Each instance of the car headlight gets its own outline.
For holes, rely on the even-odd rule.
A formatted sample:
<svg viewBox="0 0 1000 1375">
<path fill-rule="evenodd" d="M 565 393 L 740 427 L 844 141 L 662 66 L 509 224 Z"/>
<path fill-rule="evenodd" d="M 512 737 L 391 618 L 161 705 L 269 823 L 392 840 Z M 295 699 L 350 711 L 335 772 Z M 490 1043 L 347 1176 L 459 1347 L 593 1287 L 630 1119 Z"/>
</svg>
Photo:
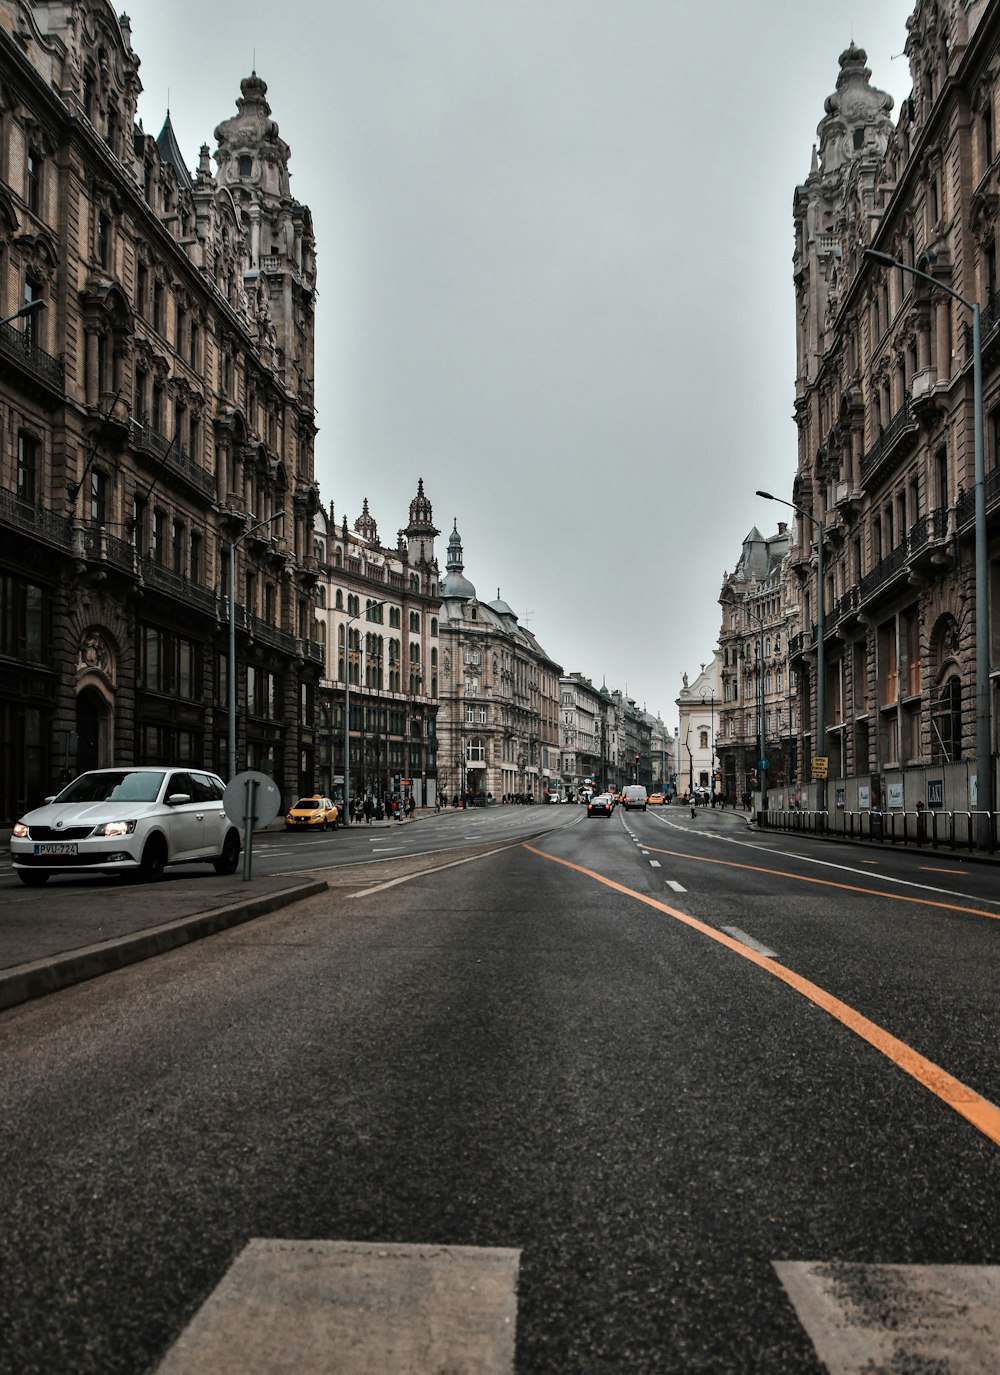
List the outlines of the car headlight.
<svg viewBox="0 0 1000 1375">
<path fill-rule="evenodd" d="M 29 838 L 29 828 L 19 821 L 13 826 L 12 833 L 13 837 L 21 839 Z"/>
<path fill-rule="evenodd" d="M 117 821 L 109 822 L 95 828 L 95 834 L 108 838 L 117 837 L 132 834 L 137 824 L 135 820 Z"/>
</svg>

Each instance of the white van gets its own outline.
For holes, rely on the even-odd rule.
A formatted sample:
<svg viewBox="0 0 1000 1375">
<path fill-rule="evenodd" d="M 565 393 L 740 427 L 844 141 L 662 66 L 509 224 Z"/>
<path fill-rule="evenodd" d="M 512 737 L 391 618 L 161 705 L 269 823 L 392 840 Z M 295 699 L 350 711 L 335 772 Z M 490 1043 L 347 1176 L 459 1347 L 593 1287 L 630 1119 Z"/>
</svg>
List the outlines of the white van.
<svg viewBox="0 0 1000 1375">
<path fill-rule="evenodd" d="M 626 810 L 639 809 L 645 811 L 647 807 L 647 792 L 645 787 L 641 785 L 627 785 L 624 790 L 623 800 Z"/>
</svg>

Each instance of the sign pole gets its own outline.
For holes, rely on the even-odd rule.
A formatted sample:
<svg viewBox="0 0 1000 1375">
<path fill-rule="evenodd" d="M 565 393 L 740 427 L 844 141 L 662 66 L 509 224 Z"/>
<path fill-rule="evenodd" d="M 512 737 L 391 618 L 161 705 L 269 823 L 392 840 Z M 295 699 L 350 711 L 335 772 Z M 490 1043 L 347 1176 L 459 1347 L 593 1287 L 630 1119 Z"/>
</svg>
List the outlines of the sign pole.
<svg viewBox="0 0 1000 1375">
<path fill-rule="evenodd" d="M 245 835 L 243 878 L 245 882 L 251 879 L 252 865 L 253 830 L 255 815 L 255 793 L 259 785 L 256 779 L 249 777 L 245 781 L 245 794 L 246 802 L 244 815 Z"/>
</svg>

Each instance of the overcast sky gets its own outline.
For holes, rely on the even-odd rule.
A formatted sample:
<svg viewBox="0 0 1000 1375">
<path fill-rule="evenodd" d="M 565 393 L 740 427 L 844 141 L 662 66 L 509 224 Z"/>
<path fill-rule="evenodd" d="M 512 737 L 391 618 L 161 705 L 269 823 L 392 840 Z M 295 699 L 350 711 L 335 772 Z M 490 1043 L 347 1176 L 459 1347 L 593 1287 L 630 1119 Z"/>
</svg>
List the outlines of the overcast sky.
<svg viewBox="0 0 1000 1375">
<path fill-rule="evenodd" d="M 292 192 L 313 211 L 318 253 L 316 471 L 324 503 L 353 526 L 366 496 L 385 545 L 405 523 L 419 477 L 433 505 L 442 572 L 454 520 L 464 541 L 465 572 L 484 601 L 501 594 L 563 668 L 622 689 L 671 722 L 685 670 L 693 679 L 718 642 L 720 586 L 755 523 L 766 535 L 787 512 L 753 496 L 759 486 L 788 498 L 796 466 L 792 198 L 807 173 L 825 98 L 835 90 L 839 55 L 852 39 L 867 51 L 874 84 L 894 95 L 893 120 L 911 85 L 903 49 L 913 0 L 289 0 L 134 0 L 129 11 L 143 89 L 139 109 L 147 132 L 157 135 L 168 107 L 189 168 L 235 106 L 241 80 L 255 67 L 291 156 Z"/>
</svg>

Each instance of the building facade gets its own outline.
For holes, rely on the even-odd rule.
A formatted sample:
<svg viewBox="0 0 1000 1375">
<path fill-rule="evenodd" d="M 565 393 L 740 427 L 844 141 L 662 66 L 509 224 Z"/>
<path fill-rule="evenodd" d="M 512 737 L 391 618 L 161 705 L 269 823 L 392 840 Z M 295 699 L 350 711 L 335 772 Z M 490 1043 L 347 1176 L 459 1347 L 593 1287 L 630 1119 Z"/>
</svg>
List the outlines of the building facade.
<svg viewBox="0 0 1000 1375">
<path fill-rule="evenodd" d="M 798 707 L 798 674 L 792 667 L 791 649 L 800 628 L 799 583 L 791 577 L 788 560 L 791 540 L 786 523 L 780 522 L 776 534 L 765 538 L 755 526 L 744 540 L 741 555 L 733 572 L 725 577 L 720 595 L 722 615 L 719 645 L 721 696 L 717 742 L 719 789 L 727 799 L 737 800 L 766 788 L 776 806 L 785 795 L 790 801 L 802 781 L 803 748 Z"/>
<path fill-rule="evenodd" d="M 794 197 L 797 344 L 796 413 L 800 450 L 791 499 L 798 509 L 789 560 L 801 592 L 802 626 L 790 649 L 803 689 L 804 717 L 813 753 L 825 756 L 841 802 L 854 806 L 859 788 L 876 808 L 890 786 L 906 805 L 975 806 L 976 688 L 989 694 L 992 770 L 995 775 L 998 532 L 1000 528 L 1000 296 L 997 270 L 1000 181 L 996 119 L 1000 82 L 1000 4 L 995 0 L 920 0 L 909 22 L 905 44 L 914 86 L 893 125 L 890 98 L 872 85 L 864 51 L 851 45 L 841 56 L 837 90 L 827 101 L 811 172 Z M 986 544 L 979 549 L 975 533 L 975 370 L 969 301 L 981 305 L 985 457 Z M 984 562 L 989 596 L 989 683 L 977 682 L 976 559 Z M 817 741 L 818 597 L 824 610 L 825 720 Z M 823 541 L 824 586 L 818 587 L 814 546 Z M 901 268 L 865 257 L 866 247 L 888 256 Z"/>
<path fill-rule="evenodd" d="M 591 680 L 577 672 L 561 676 L 560 682 L 559 739 L 559 766 L 563 794 L 574 801 L 585 788 L 600 793 L 613 787 L 618 771 L 618 755 L 615 705 L 606 687 L 596 689 Z"/>
<path fill-rule="evenodd" d="M 105 0 L 13 2 L 0 6 L 0 407 L 0 598 L 0 817 L 7 823 L 82 768 L 118 763 L 195 763 L 228 773 L 229 624 L 236 631 L 237 763 L 272 773 L 286 795 L 313 779 L 316 699 L 323 658 L 312 636 L 315 578 L 311 528 L 319 500 L 313 474 L 313 326 L 315 249 L 310 212 L 289 194 L 288 147 L 270 116 L 265 84 L 255 74 L 243 81 L 235 116 L 218 125 L 214 174 L 206 144 L 194 174 L 183 165 L 168 117 L 158 139 L 145 135 L 136 120 L 140 65 L 127 24 Z M 236 597 L 228 598 L 232 559 Z"/>
<path fill-rule="evenodd" d="M 353 797 L 370 795 L 381 803 L 389 794 L 411 799 L 418 808 L 435 804 L 437 797 L 438 745 L 436 724 L 439 683 L 440 611 L 439 576 L 432 508 L 421 481 L 410 505 L 408 525 L 398 531 L 395 547 L 383 547 L 367 501 L 350 531 L 345 517 L 338 527 L 333 509 L 316 513 L 314 528 L 315 557 L 323 572 L 316 590 L 317 640 L 324 656 L 318 707 L 317 785 L 325 794 L 343 800 L 345 741 L 349 749 L 348 786 Z"/>
<path fill-rule="evenodd" d="M 548 657 L 532 633 L 519 623 L 515 612 L 499 597 L 488 603 L 481 602 L 464 572 L 464 553 L 456 522 L 449 540 L 445 578 L 441 579 L 441 668 L 438 707 L 438 769 L 441 793 L 451 802 L 455 797 L 474 805 L 515 797 L 541 802 L 548 793 L 551 779 L 558 779 L 558 727 L 560 666 Z"/>
<path fill-rule="evenodd" d="M 718 650 L 710 663 L 701 667 L 701 671 L 693 681 L 689 682 L 687 673 L 683 675 L 682 688 L 676 700 L 679 717 L 680 760 L 677 793 L 682 797 L 694 794 L 710 797 L 721 793 L 721 781 L 717 777 L 717 734 L 720 724 L 721 691 L 720 654 Z"/>
</svg>

